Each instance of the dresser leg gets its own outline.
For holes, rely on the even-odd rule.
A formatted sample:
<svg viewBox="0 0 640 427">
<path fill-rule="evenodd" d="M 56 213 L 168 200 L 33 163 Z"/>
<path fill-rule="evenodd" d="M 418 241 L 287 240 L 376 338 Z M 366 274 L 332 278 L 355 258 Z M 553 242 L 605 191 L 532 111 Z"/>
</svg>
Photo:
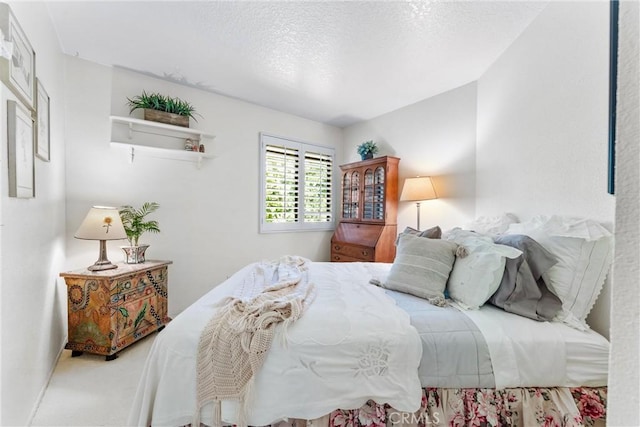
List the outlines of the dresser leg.
<svg viewBox="0 0 640 427">
<path fill-rule="evenodd" d="M 76 350 L 72 350 L 71 358 L 72 357 L 77 357 L 82 355 L 83 353 L 83 351 Z"/>
<path fill-rule="evenodd" d="M 113 355 L 109 355 L 105 356 L 105 360 L 107 361 L 111 361 L 116 359 L 117 358 L 117 354 L 111 354 Z"/>
</svg>

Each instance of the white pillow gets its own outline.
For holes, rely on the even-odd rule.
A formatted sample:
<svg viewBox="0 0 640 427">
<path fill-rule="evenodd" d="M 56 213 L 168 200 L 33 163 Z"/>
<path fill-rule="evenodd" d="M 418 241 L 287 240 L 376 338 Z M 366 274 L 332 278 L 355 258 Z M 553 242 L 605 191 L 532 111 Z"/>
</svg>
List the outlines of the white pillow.
<svg viewBox="0 0 640 427">
<path fill-rule="evenodd" d="M 447 239 L 451 240 L 465 248 L 467 253 L 465 257 L 457 256 L 447 284 L 447 288 L 450 298 L 457 302 L 465 308 L 470 309 L 477 309 L 485 303 L 497 290 L 501 282 L 504 272 L 506 258 L 516 258 L 523 253 L 519 250 L 510 246 L 494 244 L 491 239 L 465 230 L 455 229 L 447 232 Z"/>
<path fill-rule="evenodd" d="M 558 259 L 558 263 L 542 276 L 544 280 L 562 301 L 564 310 L 572 313 L 581 321 L 585 320 L 601 291 L 612 262 L 613 254 L 613 235 L 604 227 L 595 221 L 589 219 L 554 216 L 549 217 L 537 216 L 529 222 L 511 225 L 508 230 L 508 234 L 524 234 L 533 238 Z"/>
<path fill-rule="evenodd" d="M 503 213 L 503 214 L 491 217 L 482 216 L 465 225 L 464 229 L 469 229 L 481 234 L 488 235 L 496 235 L 505 233 L 511 224 L 520 222 L 514 214 L 508 213 Z"/>
</svg>

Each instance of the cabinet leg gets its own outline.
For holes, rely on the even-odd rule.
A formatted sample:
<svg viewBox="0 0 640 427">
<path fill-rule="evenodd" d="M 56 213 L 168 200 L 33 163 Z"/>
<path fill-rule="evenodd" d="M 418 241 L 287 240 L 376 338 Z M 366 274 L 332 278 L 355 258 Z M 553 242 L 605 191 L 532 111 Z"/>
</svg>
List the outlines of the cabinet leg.
<svg viewBox="0 0 640 427">
<path fill-rule="evenodd" d="M 117 358 L 117 354 L 111 354 L 113 355 L 109 355 L 105 356 L 105 360 L 107 361 L 111 361 L 116 359 Z"/>
<path fill-rule="evenodd" d="M 82 355 L 83 353 L 83 351 L 76 350 L 72 350 L 71 358 L 72 357 L 77 357 Z"/>
</svg>

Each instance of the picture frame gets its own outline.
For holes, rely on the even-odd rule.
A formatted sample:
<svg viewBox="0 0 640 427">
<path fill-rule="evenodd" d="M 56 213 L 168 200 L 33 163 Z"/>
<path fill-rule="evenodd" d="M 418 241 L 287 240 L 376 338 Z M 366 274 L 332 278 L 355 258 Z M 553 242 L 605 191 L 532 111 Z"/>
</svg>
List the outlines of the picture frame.
<svg viewBox="0 0 640 427">
<path fill-rule="evenodd" d="M 35 197 L 34 136 L 34 120 L 30 110 L 17 101 L 11 100 L 7 100 L 7 107 L 8 162 L 9 180 L 9 197 L 24 198 L 31 198 Z"/>
<path fill-rule="evenodd" d="M 37 79 L 36 114 L 36 134 L 35 155 L 40 159 L 47 162 L 50 162 L 50 99 L 46 90 L 39 79 Z"/>
<path fill-rule="evenodd" d="M 10 8 L 6 3 L 0 3 L 0 27 L 5 38 L 5 50 L 11 54 L 10 58 L 0 57 L 0 79 L 31 111 L 35 111 L 35 84 L 36 80 L 35 75 L 35 52 L 29 41 Z"/>
<path fill-rule="evenodd" d="M 610 0 L 610 26 L 609 49 L 609 95 L 608 152 L 608 175 L 607 192 L 613 196 L 615 193 L 615 160 L 616 120 L 617 98 L 617 84 L 618 38 L 619 0 Z"/>
</svg>

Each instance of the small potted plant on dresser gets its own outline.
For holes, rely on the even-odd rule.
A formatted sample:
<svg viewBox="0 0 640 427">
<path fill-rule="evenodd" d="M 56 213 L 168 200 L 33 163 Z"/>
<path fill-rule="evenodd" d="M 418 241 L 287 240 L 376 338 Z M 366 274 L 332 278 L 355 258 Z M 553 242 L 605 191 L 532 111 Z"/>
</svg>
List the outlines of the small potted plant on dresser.
<svg viewBox="0 0 640 427">
<path fill-rule="evenodd" d="M 159 208 L 159 204 L 155 202 L 145 202 L 141 208 L 137 209 L 129 205 L 123 206 L 118 210 L 129 242 L 129 246 L 120 246 L 125 254 L 125 262 L 130 264 L 145 263 L 145 252 L 149 245 L 145 244 L 139 244 L 139 238 L 145 232 L 149 232 L 156 233 L 160 232 L 159 225 L 156 220 L 145 221 L 145 217 L 155 211 Z"/>
<path fill-rule="evenodd" d="M 194 115 L 197 114 L 194 107 L 190 103 L 179 98 L 174 98 L 157 93 L 148 94 L 144 90 L 141 95 L 134 96 L 133 98 L 127 98 L 131 113 L 137 109 L 144 109 L 144 119 L 183 127 L 189 127 L 189 119 L 192 118 L 197 121 Z"/>
<path fill-rule="evenodd" d="M 360 156 L 362 160 L 372 159 L 374 155 L 378 152 L 378 148 L 376 144 L 372 139 L 361 144 L 357 147 L 357 151 Z"/>
</svg>

